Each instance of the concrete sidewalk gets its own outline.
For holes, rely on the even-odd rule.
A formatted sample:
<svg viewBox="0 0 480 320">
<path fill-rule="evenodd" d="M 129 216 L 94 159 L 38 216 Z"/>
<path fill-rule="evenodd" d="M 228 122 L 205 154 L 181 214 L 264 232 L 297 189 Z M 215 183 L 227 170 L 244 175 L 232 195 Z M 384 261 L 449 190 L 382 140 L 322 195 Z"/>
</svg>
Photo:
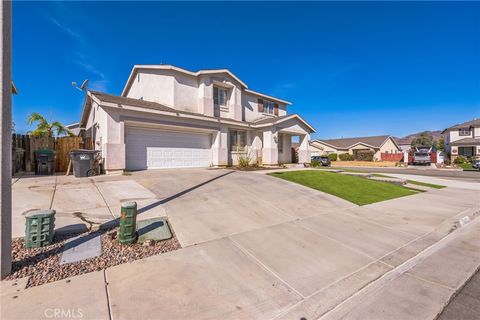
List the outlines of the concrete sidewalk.
<svg viewBox="0 0 480 320">
<path fill-rule="evenodd" d="M 366 319 L 375 320 L 400 319 L 404 320 L 413 319 L 434 319 L 440 314 L 451 298 L 480 267 L 480 218 L 469 225 L 451 234 L 415 257 L 389 272 L 334 308 L 319 319 Z"/>
<path fill-rule="evenodd" d="M 455 180 L 455 178 L 448 178 L 434 177 L 414 175 L 409 174 L 391 173 L 385 173 L 385 175 L 394 177 L 399 178 L 434 184 L 442 185 L 447 187 L 472 190 L 480 191 L 480 183 L 476 182 L 465 181 L 459 180 Z"/>
</svg>

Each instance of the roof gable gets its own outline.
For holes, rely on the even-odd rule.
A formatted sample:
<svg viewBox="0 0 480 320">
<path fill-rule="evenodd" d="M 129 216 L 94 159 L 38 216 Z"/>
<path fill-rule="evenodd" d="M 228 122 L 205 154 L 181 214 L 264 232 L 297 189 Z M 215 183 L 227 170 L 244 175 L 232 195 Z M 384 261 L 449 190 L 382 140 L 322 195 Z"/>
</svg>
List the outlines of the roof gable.
<svg viewBox="0 0 480 320">
<path fill-rule="evenodd" d="M 385 143 L 387 139 L 392 137 L 388 135 L 384 135 L 382 136 L 356 137 L 350 138 L 332 139 L 322 140 L 318 139 L 317 141 L 334 147 L 338 149 L 347 149 L 355 145 L 360 143 L 366 145 L 371 146 L 375 148 L 379 148 Z"/>
<path fill-rule="evenodd" d="M 480 127 L 480 119 L 476 118 L 475 119 L 459 124 L 457 124 L 448 128 L 446 128 L 443 132 L 442 130 L 442 134 L 448 131 L 456 129 L 465 128 L 476 127 Z"/>
</svg>

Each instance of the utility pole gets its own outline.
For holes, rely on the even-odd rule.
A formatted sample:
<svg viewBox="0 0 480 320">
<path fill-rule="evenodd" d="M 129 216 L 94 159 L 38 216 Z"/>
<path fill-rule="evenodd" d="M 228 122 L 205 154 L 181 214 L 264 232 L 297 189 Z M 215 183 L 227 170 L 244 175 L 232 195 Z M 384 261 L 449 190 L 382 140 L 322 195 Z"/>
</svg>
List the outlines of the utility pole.
<svg viewBox="0 0 480 320">
<path fill-rule="evenodd" d="M 11 162 L 12 160 L 12 113 L 11 109 L 12 95 L 12 86 L 11 65 L 12 27 L 12 1 L 0 1 L 0 26 L 1 30 L 0 34 L 2 46 L 0 53 L 1 66 L 0 67 L 0 99 L 1 103 L 0 118 L 0 141 L 1 145 L 0 152 L 0 178 L 1 182 L 0 195 L 0 237 L 1 279 L 5 278 L 11 271 L 12 263 L 12 212 L 11 203 L 12 194 L 11 190 L 12 176 Z"/>
</svg>

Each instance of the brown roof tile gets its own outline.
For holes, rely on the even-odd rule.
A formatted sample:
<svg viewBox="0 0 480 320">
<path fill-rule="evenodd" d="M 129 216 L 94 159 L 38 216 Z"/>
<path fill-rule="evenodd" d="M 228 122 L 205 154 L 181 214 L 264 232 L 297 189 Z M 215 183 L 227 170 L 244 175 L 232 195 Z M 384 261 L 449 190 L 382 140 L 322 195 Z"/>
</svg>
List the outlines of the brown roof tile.
<svg viewBox="0 0 480 320">
<path fill-rule="evenodd" d="M 384 143 L 386 139 L 390 137 L 389 135 L 384 135 L 382 136 L 359 137 L 347 138 L 335 139 L 321 140 L 317 140 L 319 141 L 333 146 L 340 149 L 346 149 L 351 146 L 358 143 L 362 143 L 370 145 L 378 148 Z"/>
</svg>

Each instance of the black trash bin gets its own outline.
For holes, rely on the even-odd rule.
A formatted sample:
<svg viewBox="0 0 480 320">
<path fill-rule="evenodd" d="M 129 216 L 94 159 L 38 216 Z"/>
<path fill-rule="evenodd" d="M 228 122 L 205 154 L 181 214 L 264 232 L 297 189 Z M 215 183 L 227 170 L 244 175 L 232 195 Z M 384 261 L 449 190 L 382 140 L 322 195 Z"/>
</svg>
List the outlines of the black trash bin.
<svg viewBox="0 0 480 320">
<path fill-rule="evenodd" d="M 54 150 L 42 149 L 40 150 L 35 150 L 34 152 L 34 156 L 35 174 L 38 175 L 50 175 L 54 174 L 55 154 Z"/>
<path fill-rule="evenodd" d="M 73 163 L 73 171 L 75 177 L 83 177 L 94 176 L 99 173 L 98 163 L 96 160 L 97 154 L 98 156 L 99 151 L 95 150 L 86 150 L 80 149 L 78 150 L 74 150 L 70 152 L 70 157 Z"/>
</svg>

